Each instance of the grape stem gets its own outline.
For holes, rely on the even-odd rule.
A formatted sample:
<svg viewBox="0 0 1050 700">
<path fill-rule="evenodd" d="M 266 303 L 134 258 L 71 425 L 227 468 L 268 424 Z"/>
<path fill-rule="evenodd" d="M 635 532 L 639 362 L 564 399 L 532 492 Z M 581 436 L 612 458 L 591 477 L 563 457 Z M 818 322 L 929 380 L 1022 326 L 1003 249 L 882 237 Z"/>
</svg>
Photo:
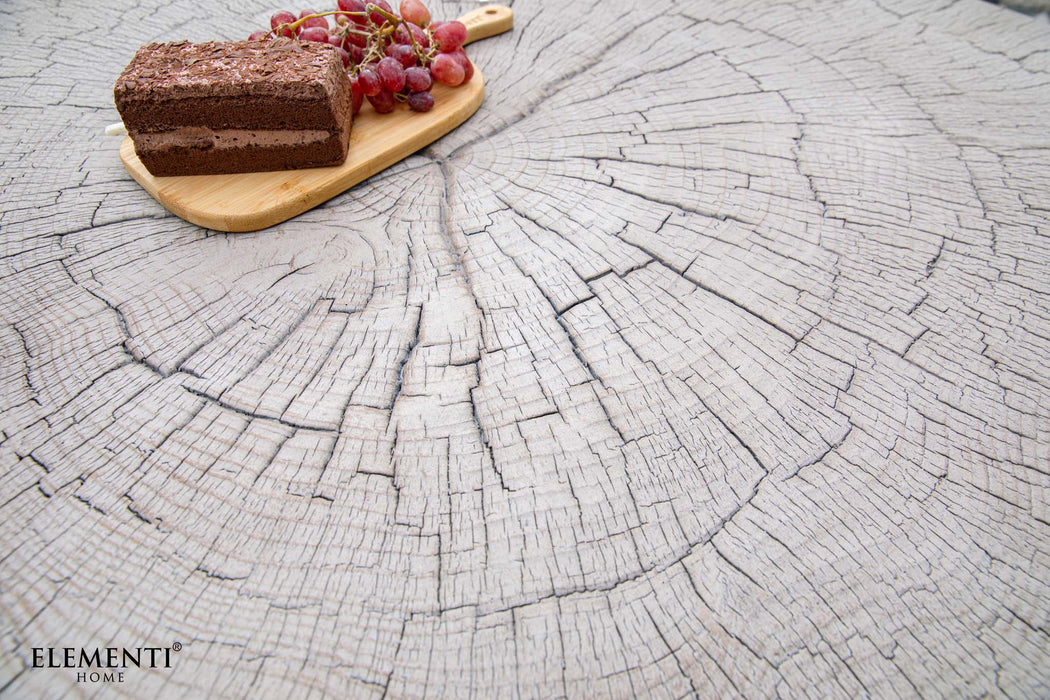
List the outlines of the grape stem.
<svg viewBox="0 0 1050 700">
<path fill-rule="evenodd" d="M 349 16 L 366 18 L 374 26 L 369 16 L 374 12 L 387 20 L 374 31 L 368 31 L 347 26 L 342 31 L 347 34 L 352 33 L 368 37 L 368 49 L 364 59 L 354 66 L 350 74 L 354 76 L 372 61 L 381 59 L 383 55 L 383 39 L 393 33 L 399 25 L 403 25 L 409 37 L 413 51 L 421 64 L 425 66 L 431 62 L 437 53 L 437 47 L 432 46 L 426 51 L 418 42 L 407 20 L 372 3 L 367 3 L 365 11 L 347 11 L 339 10 L 310 14 L 299 18 L 293 22 L 280 24 L 270 30 L 267 35 L 278 36 L 289 30 L 294 34 L 307 20 L 335 15 Z M 429 28 L 423 28 L 429 37 Z"/>
<path fill-rule="evenodd" d="M 282 33 L 286 29 L 290 29 L 293 33 L 308 20 L 311 19 L 337 15 L 367 17 L 368 13 L 364 12 L 348 11 L 337 10 L 327 12 L 310 14 L 302 17 L 293 22 L 280 24 L 270 30 L 267 35 L 274 34 L 275 36 Z"/>
<path fill-rule="evenodd" d="M 396 29 L 397 25 L 403 25 L 409 37 L 413 50 L 417 57 L 425 63 L 432 57 L 426 54 L 418 44 L 407 20 L 372 3 L 366 5 L 366 13 L 376 12 L 394 25 L 386 34 L 392 33 Z"/>
</svg>

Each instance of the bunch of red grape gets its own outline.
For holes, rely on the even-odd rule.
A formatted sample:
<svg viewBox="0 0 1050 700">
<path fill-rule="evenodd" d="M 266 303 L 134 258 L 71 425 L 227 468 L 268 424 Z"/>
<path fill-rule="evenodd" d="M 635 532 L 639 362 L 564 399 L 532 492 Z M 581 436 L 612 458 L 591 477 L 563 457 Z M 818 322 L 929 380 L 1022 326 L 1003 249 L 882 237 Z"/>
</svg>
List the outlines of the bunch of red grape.
<svg viewBox="0 0 1050 700">
<path fill-rule="evenodd" d="M 248 39 L 265 40 L 275 36 L 297 37 L 301 41 L 327 42 L 337 48 L 350 78 L 354 115 L 358 112 L 366 98 L 378 113 L 390 113 L 398 102 L 405 102 L 414 111 L 427 112 L 435 105 L 431 90 L 434 82 L 455 86 L 468 82 L 475 71 L 462 48 L 467 32 L 465 25 L 457 21 L 431 21 L 430 13 L 420 0 L 401 0 L 398 15 L 386 0 L 337 0 L 338 10 L 320 13 L 305 9 L 298 16 L 288 11 L 278 11 L 270 19 L 271 30 L 254 32 Z M 334 26 L 330 25 L 328 17 L 334 17 Z"/>
</svg>

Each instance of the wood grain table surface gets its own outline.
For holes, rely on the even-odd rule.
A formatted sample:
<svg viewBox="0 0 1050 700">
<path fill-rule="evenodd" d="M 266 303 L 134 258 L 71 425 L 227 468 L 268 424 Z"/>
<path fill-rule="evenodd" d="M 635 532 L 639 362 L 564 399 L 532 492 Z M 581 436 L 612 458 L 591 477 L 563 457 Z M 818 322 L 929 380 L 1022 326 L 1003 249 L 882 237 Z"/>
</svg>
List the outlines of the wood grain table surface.
<svg viewBox="0 0 1050 700">
<path fill-rule="evenodd" d="M 316 209 L 264 231 L 234 235 L 200 228 L 166 212 L 129 177 L 118 159 L 111 86 L 138 46 L 149 41 L 243 39 L 279 8 L 262 0 L 5 2 L 0 14 L 0 614 L 0 698 L 752 698 L 1050 698 L 1050 24 L 977 0 L 695 0 L 664 2 L 514 0 L 515 29 L 469 47 L 486 80 L 485 104 L 470 120 L 441 140 Z M 457 17 L 477 4 L 431 1 L 434 17 Z"/>
</svg>

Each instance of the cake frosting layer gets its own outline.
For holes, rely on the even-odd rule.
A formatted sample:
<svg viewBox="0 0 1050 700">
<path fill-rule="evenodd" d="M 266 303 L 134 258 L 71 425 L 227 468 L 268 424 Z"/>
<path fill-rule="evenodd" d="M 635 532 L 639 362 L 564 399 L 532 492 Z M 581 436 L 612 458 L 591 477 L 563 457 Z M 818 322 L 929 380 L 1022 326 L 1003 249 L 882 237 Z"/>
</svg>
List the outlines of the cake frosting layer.
<svg viewBox="0 0 1050 700">
<path fill-rule="evenodd" d="M 149 43 L 140 48 L 115 85 L 115 96 L 118 101 L 177 99 L 205 94 L 216 96 L 258 96 L 271 98 L 324 100 L 334 98 L 339 90 L 338 80 L 331 69 L 333 57 L 342 66 L 334 47 L 318 42 L 306 42 L 280 37 L 265 41 Z"/>
<path fill-rule="evenodd" d="M 175 148 L 225 149 L 284 146 L 307 146 L 317 143 L 322 143 L 331 137 L 331 133 L 325 130 L 257 130 L 225 129 L 215 130 L 204 127 L 184 127 L 179 129 L 156 133 L 140 133 L 132 136 L 137 150 L 159 150 Z"/>
</svg>

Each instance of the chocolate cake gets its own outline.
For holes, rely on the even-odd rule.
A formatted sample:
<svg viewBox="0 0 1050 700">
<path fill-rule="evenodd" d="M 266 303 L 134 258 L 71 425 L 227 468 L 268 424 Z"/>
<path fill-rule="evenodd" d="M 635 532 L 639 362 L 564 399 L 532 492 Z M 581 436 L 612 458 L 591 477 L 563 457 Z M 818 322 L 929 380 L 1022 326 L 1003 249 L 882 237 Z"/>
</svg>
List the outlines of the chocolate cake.
<svg viewBox="0 0 1050 700">
<path fill-rule="evenodd" d="M 237 173 L 339 165 L 345 160 L 352 122 L 350 83 L 337 50 L 328 44 L 280 38 L 264 41 L 149 44 L 142 47 L 114 85 L 114 100 L 142 163 L 155 176 Z"/>
</svg>

